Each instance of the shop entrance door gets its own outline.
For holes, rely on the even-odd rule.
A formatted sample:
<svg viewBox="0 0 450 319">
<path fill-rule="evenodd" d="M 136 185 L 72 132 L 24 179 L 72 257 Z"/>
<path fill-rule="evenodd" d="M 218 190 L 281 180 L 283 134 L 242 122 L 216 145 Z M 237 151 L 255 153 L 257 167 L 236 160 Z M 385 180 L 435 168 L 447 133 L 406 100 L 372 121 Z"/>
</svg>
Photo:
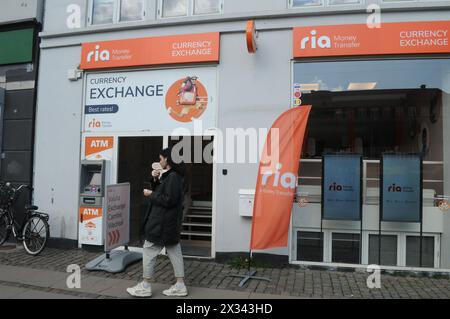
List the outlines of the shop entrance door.
<svg viewBox="0 0 450 319">
<path fill-rule="evenodd" d="M 119 137 L 118 173 L 118 183 L 129 182 L 131 186 L 130 201 L 130 246 L 142 247 L 144 217 L 148 206 L 148 202 L 141 193 L 150 179 L 151 163 L 159 161 L 159 153 L 166 145 L 173 146 L 179 141 L 169 138 L 165 140 L 163 136 L 155 137 Z M 205 159 L 195 162 L 194 153 L 195 139 L 202 139 L 202 137 L 190 137 L 192 158 L 191 163 L 185 164 L 188 183 L 188 205 L 183 222 L 181 241 L 183 256 L 211 257 L 212 225 L 213 164 L 206 163 Z M 198 141 L 202 146 L 202 152 L 208 144 L 212 143 L 212 140 Z"/>
<path fill-rule="evenodd" d="M 148 204 L 147 200 L 143 197 L 143 189 L 149 187 L 144 184 L 150 180 L 151 170 L 151 164 L 156 161 L 159 161 L 159 153 L 163 148 L 163 137 L 120 137 L 119 142 L 118 171 L 118 183 L 130 182 L 130 246 L 138 247 L 142 247 L 143 233 L 143 223 Z"/>
<path fill-rule="evenodd" d="M 185 146 L 190 148 L 190 158 L 189 162 L 185 164 L 186 176 L 188 183 L 188 207 L 184 213 L 183 226 L 181 236 L 181 242 L 183 254 L 188 256 L 205 257 L 211 257 L 212 249 L 212 224 L 213 216 L 212 212 L 213 208 L 213 166 L 212 162 L 204 157 L 205 149 L 213 143 L 213 138 L 200 136 L 190 137 L 185 137 L 182 139 L 190 141 Z M 169 145 L 174 146 L 182 140 L 178 138 L 169 137 Z"/>
</svg>

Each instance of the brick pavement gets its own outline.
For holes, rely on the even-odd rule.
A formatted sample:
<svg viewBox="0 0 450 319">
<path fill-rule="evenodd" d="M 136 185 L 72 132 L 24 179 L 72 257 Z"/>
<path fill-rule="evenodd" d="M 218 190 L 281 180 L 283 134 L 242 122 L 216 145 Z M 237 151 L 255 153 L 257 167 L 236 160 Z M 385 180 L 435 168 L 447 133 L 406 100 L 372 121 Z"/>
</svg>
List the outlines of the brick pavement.
<svg viewBox="0 0 450 319">
<path fill-rule="evenodd" d="M 49 294 L 52 299 L 59 296 L 69 296 L 75 298 L 98 299 L 115 299 L 115 297 L 106 296 L 99 294 L 87 293 L 83 292 L 79 292 L 75 290 L 67 290 L 45 287 L 41 287 L 34 285 L 30 285 L 19 283 L 8 282 L 4 281 L 0 281 L 0 289 L 5 289 L 3 290 L 14 288 L 20 289 L 21 292 L 29 293 L 28 294 L 30 297 L 39 296 L 34 298 L 42 298 L 42 294 Z M 31 295 L 30 292 L 34 292 Z"/>
<path fill-rule="evenodd" d="M 268 294 L 309 298 L 374 298 L 378 299 L 387 298 L 437 298 L 450 299 L 450 281 L 449 277 L 435 278 L 420 275 L 399 276 L 388 274 L 381 274 L 382 289 L 369 289 L 366 284 L 368 274 L 361 272 L 345 272 L 326 270 L 313 270 L 305 267 L 293 265 L 282 269 L 278 268 L 259 268 L 257 275 L 271 278 L 271 282 L 259 281 L 250 281 L 243 288 L 238 287 L 240 279 L 226 276 L 230 274 L 245 274 L 245 269 L 237 270 L 228 265 L 205 260 L 185 259 L 186 281 L 188 286 Z M 87 271 L 83 266 L 89 261 L 96 257 L 100 254 L 78 249 L 65 250 L 46 248 L 42 254 L 35 257 L 27 255 L 23 250 L 17 249 L 0 251 L 0 264 L 6 265 L 65 272 L 68 265 L 77 264 L 81 266 L 83 275 L 88 275 L 105 278 L 132 280 L 139 281 L 142 274 L 141 263 L 137 263 L 128 267 L 125 272 L 117 274 Z M 168 285 L 174 282 L 173 271 L 171 265 L 167 257 L 159 256 L 155 271 L 155 282 Z"/>
</svg>

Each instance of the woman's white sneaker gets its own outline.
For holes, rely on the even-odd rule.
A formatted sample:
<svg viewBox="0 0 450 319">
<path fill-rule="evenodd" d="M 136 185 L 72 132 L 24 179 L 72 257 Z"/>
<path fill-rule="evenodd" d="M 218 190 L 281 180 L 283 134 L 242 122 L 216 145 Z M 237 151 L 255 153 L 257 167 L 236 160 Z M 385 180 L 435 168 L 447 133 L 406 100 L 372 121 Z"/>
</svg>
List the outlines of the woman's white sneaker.
<svg viewBox="0 0 450 319">
<path fill-rule="evenodd" d="M 152 295 L 151 287 L 149 284 L 148 287 L 144 287 L 144 283 L 142 281 L 135 286 L 130 288 L 127 288 L 126 291 L 131 295 L 137 297 L 145 298 L 146 297 L 151 297 Z"/>
<path fill-rule="evenodd" d="M 175 284 L 168 289 L 163 291 L 163 294 L 167 296 L 170 296 L 183 297 L 188 295 L 188 293 L 187 289 L 185 285 Z"/>
</svg>

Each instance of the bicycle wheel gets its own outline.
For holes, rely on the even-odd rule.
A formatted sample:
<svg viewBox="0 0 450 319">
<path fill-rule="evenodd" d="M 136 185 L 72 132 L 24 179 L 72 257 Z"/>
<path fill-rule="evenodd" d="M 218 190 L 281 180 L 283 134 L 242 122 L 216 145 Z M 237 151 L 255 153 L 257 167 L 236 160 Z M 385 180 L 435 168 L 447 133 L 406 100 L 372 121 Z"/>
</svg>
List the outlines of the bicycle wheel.
<svg viewBox="0 0 450 319">
<path fill-rule="evenodd" d="M 3 245 L 9 237 L 11 231 L 9 227 L 9 219 L 6 213 L 2 211 L 0 211 L 0 245 Z"/>
<path fill-rule="evenodd" d="M 23 230 L 23 245 L 27 253 L 31 255 L 37 255 L 42 252 L 46 245 L 49 237 L 49 226 L 46 220 L 39 216 L 32 216 L 26 223 Z"/>
</svg>

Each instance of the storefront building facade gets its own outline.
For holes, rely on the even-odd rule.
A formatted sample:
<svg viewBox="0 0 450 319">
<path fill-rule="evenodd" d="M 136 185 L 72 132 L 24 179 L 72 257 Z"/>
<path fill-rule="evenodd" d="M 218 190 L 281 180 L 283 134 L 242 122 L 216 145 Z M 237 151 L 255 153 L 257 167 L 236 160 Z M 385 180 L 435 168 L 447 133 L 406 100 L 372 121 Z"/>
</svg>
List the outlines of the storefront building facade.
<svg viewBox="0 0 450 319">
<path fill-rule="evenodd" d="M 239 128 L 245 130 L 268 128 L 283 111 L 302 104 L 313 105 L 301 162 L 298 194 L 306 201 L 294 204 L 288 247 L 261 252 L 284 256 L 292 263 L 356 265 L 378 263 L 391 267 L 450 268 L 450 220 L 437 198 L 449 193 L 450 150 L 445 142 L 449 133 L 450 51 L 449 1 L 299 1 L 194 1 L 138 0 L 66 1 L 46 1 L 39 82 L 34 174 L 34 203 L 50 214 L 51 236 L 84 244 L 95 244 L 94 232 L 82 231 L 87 224 L 82 220 L 87 207 L 80 203 L 80 167 L 84 160 L 107 160 L 109 183 L 132 182 L 130 235 L 135 243 L 145 204 L 140 195 L 151 166 L 160 148 L 175 144 L 169 136 L 175 128 L 193 131 L 192 150 L 198 143 L 203 153 L 211 153 L 211 141 L 219 139 L 217 133 Z M 213 258 L 236 252 L 247 252 L 249 247 L 252 191 L 255 187 L 258 162 L 237 161 L 238 146 L 237 142 L 224 151 L 224 162 L 210 163 L 204 159 L 190 167 L 192 178 L 192 205 L 183 229 L 186 254 Z M 419 245 L 419 223 L 382 222 L 381 239 L 379 233 L 380 159 L 387 152 L 423 154 L 423 209 L 422 238 Z M 362 221 L 324 220 L 321 216 L 321 156 L 328 153 L 354 153 L 362 155 Z M 366 12 L 369 4 L 381 7 L 381 28 L 375 31 L 366 24 L 372 13 Z M 246 31 L 249 19 L 254 21 L 257 34 Z M 196 119 L 201 119 L 202 128 L 195 127 Z M 423 254 L 416 253 L 421 245 Z"/>
</svg>

